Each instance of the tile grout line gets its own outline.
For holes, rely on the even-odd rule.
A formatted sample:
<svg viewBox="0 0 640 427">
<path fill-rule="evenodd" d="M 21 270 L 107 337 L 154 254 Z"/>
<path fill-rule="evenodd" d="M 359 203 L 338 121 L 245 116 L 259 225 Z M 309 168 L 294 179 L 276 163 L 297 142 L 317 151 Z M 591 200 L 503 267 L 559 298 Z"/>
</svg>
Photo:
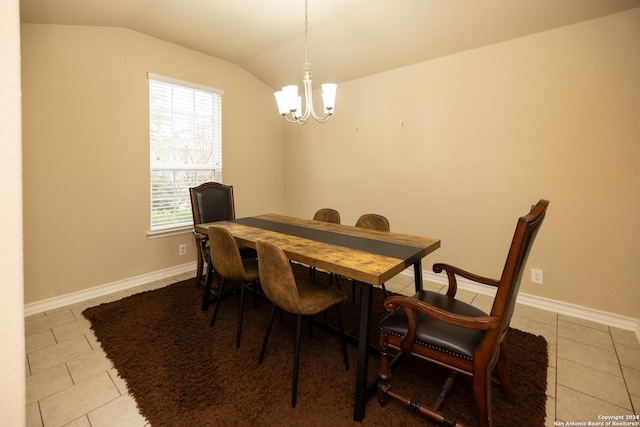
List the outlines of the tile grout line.
<svg viewBox="0 0 640 427">
<path fill-rule="evenodd" d="M 624 382 L 627 394 L 632 411 L 636 412 L 633 403 L 633 401 L 627 380 L 624 374 L 623 365 L 618 352 L 618 347 L 611 332 L 611 328 L 609 326 L 608 329 L 612 342 L 616 356 L 617 361 L 618 359 L 618 364 L 620 368 L 623 382 Z"/>
</svg>

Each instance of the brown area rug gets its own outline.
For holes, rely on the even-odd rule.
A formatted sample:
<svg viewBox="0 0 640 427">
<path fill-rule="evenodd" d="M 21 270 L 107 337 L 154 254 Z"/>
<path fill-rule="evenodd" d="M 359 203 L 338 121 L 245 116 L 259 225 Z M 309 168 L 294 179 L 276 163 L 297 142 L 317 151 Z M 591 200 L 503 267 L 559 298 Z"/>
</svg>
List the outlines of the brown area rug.
<svg viewBox="0 0 640 427">
<path fill-rule="evenodd" d="M 85 310 L 83 314 L 89 319 L 99 342 L 133 395 L 141 413 L 154 426 L 340 426 L 361 425 L 352 420 L 357 347 L 349 344 L 350 371 L 345 371 L 337 336 L 315 327 L 312 336 L 303 332 L 297 407 L 291 408 L 291 382 L 295 326 L 295 317 L 285 314 L 283 324 L 276 317 L 264 361 L 259 367 L 257 363 L 271 304 L 260 297 L 254 309 L 252 295 L 247 295 L 241 348 L 236 350 L 235 343 L 238 295 L 223 300 L 215 327 L 209 327 L 213 306 L 206 314 L 200 311 L 201 293 L 190 279 L 156 290 L 142 293 Z M 547 343 L 542 337 L 511 329 L 508 335 L 510 368 L 515 404 L 506 402 L 499 387 L 494 386 L 493 399 L 494 425 L 499 426 L 543 426 L 545 418 L 547 359 Z M 436 366 L 406 358 L 393 373 L 392 382 L 422 404 L 431 405 L 448 372 Z M 437 425 L 393 401 L 382 408 L 373 394 L 368 401 L 364 426 L 394 426 Z M 469 377 L 458 376 L 450 394 L 441 409 L 448 415 L 467 425 L 476 425 Z M 356 336 L 360 306 L 347 301 L 343 306 L 344 327 Z M 375 288 L 372 331 L 384 314 L 381 291 Z M 371 355 L 369 375 L 373 379 L 377 366 L 377 356 Z M 294 266 L 296 274 L 309 274 L 306 268 Z M 351 285 L 343 283 L 343 290 L 350 293 Z M 322 280 L 327 277 L 318 271 L 318 277 Z M 326 321 L 334 322 L 331 312 Z"/>
</svg>

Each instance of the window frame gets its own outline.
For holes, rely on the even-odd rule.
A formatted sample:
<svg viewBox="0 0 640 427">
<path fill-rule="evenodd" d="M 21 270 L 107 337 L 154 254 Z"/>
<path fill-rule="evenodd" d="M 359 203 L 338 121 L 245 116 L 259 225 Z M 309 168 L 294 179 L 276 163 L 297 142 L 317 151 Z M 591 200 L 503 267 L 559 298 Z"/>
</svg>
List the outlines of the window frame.
<svg viewBox="0 0 640 427">
<path fill-rule="evenodd" d="M 202 184 L 200 172 L 212 172 L 206 179 L 222 182 L 222 112 L 224 91 L 214 88 L 149 72 L 147 74 L 149 103 L 149 147 L 150 151 L 149 162 L 149 202 L 149 230 L 146 236 L 154 238 L 186 233 L 192 231 L 193 223 L 188 188 Z M 154 138 L 154 129 L 159 128 L 159 122 L 154 126 L 154 116 L 164 112 L 170 116 L 171 129 L 165 138 L 169 141 L 165 149 L 172 151 L 178 149 L 176 140 L 178 136 L 184 140 L 184 133 L 176 130 L 180 124 L 187 124 L 193 131 L 187 138 L 187 143 L 196 146 L 195 139 L 199 112 L 195 98 L 203 93 L 211 96 L 211 111 L 204 116 L 211 120 L 210 124 L 211 154 L 210 163 L 181 163 L 161 164 L 153 162 L 154 142 L 159 138 Z M 178 114 L 185 114 L 184 110 L 179 111 L 175 97 L 175 87 L 180 92 L 191 91 L 193 112 L 187 114 L 184 122 L 176 124 Z M 154 105 L 152 92 L 154 83 L 167 86 L 171 93 L 168 105 L 161 107 Z M 158 224 L 162 221 L 155 221 L 157 213 L 164 209 L 158 203 L 167 203 L 166 210 L 170 218 L 166 224 Z M 173 171 L 173 177 L 164 182 L 153 174 L 164 171 L 169 175 Z M 184 179 L 188 181 L 175 186 L 170 183 Z M 162 202 L 162 193 L 166 189 L 166 199 Z M 173 154 L 166 156 L 175 162 Z M 187 180 L 188 172 L 195 172 Z M 188 204 L 188 221 L 185 212 Z M 182 189 L 184 184 L 184 196 Z M 176 178 L 177 173 L 180 177 Z"/>
</svg>

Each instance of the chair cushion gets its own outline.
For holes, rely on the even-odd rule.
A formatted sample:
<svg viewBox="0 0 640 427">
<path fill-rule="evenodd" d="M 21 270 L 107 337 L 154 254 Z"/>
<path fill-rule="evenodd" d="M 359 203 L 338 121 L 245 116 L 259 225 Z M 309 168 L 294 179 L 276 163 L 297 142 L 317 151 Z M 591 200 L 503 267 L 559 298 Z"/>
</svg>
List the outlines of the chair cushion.
<svg viewBox="0 0 640 427">
<path fill-rule="evenodd" d="M 337 288 L 331 287 L 315 279 L 305 277 L 296 279 L 296 283 L 302 308 L 301 312 L 294 314 L 311 315 L 319 313 L 331 307 L 344 301 L 348 298 L 346 294 Z"/>
<path fill-rule="evenodd" d="M 416 343 L 425 346 L 472 360 L 474 352 L 480 343 L 484 335 L 485 331 L 473 330 L 448 324 L 422 314 L 418 313 L 418 323 L 416 335 Z M 488 316 L 482 310 L 450 297 L 430 291 L 420 291 L 412 297 L 452 313 L 473 317 Z M 381 321 L 379 327 L 381 331 L 401 338 L 406 334 L 408 326 L 406 313 L 404 307 L 399 307 Z"/>
<path fill-rule="evenodd" d="M 243 259 L 242 261 L 244 269 L 246 274 L 244 278 L 245 281 L 254 281 L 259 280 L 259 275 L 258 260 L 254 258 L 247 259 Z"/>
</svg>

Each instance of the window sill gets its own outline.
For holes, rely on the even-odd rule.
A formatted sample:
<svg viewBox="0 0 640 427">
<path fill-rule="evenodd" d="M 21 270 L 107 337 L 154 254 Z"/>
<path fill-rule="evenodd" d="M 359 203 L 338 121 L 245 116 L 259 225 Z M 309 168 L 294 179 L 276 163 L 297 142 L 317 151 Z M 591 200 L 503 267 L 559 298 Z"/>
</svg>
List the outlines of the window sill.
<svg viewBox="0 0 640 427">
<path fill-rule="evenodd" d="M 159 230 L 153 230 L 147 232 L 147 237 L 151 239 L 162 238 L 171 236 L 184 234 L 191 233 L 193 229 L 193 226 L 181 226 L 183 227 L 178 227 Z"/>
</svg>

